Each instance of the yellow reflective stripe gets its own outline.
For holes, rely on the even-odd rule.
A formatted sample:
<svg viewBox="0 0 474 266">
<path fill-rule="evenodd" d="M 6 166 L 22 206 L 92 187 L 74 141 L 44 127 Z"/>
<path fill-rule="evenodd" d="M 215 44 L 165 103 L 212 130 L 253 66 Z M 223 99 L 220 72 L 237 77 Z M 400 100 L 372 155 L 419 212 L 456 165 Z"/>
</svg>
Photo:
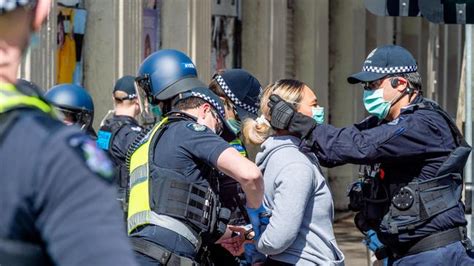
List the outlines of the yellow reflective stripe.
<svg viewBox="0 0 474 266">
<path fill-rule="evenodd" d="M 128 234 L 130 234 L 138 227 L 143 225 L 150 224 L 151 218 L 150 218 L 152 211 L 144 211 L 136 213 L 130 217 L 130 214 L 127 220 Z"/>
<path fill-rule="evenodd" d="M 35 97 L 29 96 L 24 95 L 16 91 L 15 86 L 6 86 L 4 85 L 0 87 L 0 113 L 8 111 L 16 107 L 21 106 L 28 106 L 37 108 L 46 113 L 51 113 L 52 109 L 50 106 L 40 99 Z"/>
<path fill-rule="evenodd" d="M 138 227 L 144 225 L 151 224 L 163 227 L 169 230 L 173 231 L 182 236 L 192 243 L 197 249 L 201 246 L 199 234 L 192 229 L 187 225 L 181 221 L 175 218 L 165 215 L 161 215 L 156 213 L 152 211 L 143 211 L 138 213 L 137 213 L 128 219 L 127 223 L 128 229 L 128 233 L 130 234 Z"/>
</svg>

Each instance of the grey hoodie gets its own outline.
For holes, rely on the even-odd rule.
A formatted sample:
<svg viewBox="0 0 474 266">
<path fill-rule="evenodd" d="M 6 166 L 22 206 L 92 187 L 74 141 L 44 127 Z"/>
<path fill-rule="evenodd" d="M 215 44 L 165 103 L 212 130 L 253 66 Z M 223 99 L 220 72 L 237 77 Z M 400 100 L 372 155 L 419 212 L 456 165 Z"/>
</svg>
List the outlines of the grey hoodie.
<svg viewBox="0 0 474 266">
<path fill-rule="evenodd" d="M 269 255 L 272 259 L 298 265 L 344 265 L 344 256 L 337 246 L 332 226 L 334 214 L 332 196 L 325 180 L 320 170 L 318 160 L 313 153 L 304 154 L 297 149 L 301 140 L 292 136 L 269 137 L 262 145 L 262 151 L 257 154 L 256 162 L 264 174 L 265 192 L 265 205 L 272 210 L 270 222 L 257 244 L 257 248 L 260 252 Z"/>
</svg>

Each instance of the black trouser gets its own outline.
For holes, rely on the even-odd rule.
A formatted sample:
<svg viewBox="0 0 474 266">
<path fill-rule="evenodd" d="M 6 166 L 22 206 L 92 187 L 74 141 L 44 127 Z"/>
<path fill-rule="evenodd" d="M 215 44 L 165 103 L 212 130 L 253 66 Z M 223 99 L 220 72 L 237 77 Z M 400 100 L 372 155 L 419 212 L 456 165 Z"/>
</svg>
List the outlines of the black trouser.
<svg viewBox="0 0 474 266">
<path fill-rule="evenodd" d="M 239 266 L 239 260 L 231 254 L 224 248 L 220 245 L 218 244 L 214 244 L 209 246 L 210 255 L 210 259 L 214 265 L 237 266 Z"/>
</svg>

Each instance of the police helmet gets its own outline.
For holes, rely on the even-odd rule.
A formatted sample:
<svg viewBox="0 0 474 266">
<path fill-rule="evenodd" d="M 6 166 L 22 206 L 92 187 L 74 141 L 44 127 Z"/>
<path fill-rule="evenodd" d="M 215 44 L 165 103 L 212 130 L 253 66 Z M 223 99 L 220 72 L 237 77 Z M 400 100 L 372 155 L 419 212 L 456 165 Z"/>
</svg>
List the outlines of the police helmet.
<svg viewBox="0 0 474 266">
<path fill-rule="evenodd" d="M 188 91 L 179 93 L 173 100 L 173 104 L 177 103 L 181 100 L 192 97 L 200 98 L 208 102 L 217 112 L 218 119 L 219 119 L 223 126 L 221 136 L 224 140 L 228 141 L 232 141 L 236 138 L 235 134 L 227 123 L 225 117 L 225 113 L 224 104 L 222 100 L 207 87 L 195 87 Z"/>
<path fill-rule="evenodd" d="M 150 103 L 156 103 L 156 99 L 161 101 L 170 99 L 181 92 L 187 91 L 196 87 L 205 87 L 204 83 L 197 78 L 197 71 L 195 66 L 191 59 L 186 55 L 179 51 L 171 49 L 165 49 L 153 53 L 146 58 L 140 66 L 137 75 L 137 82 L 139 87 L 144 90 Z"/>
<path fill-rule="evenodd" d="M 91 97 L 87 91 L 84 88 L 74 84 L 60 84 L 53 87 L 46 92 L 44 96 L 46 100 L 56 107 L 65 117 L 65 124 L 77 124 L 84 129 L 89 129 L 92 125 L 94 113 L 94 105 Z"/>
</svg>

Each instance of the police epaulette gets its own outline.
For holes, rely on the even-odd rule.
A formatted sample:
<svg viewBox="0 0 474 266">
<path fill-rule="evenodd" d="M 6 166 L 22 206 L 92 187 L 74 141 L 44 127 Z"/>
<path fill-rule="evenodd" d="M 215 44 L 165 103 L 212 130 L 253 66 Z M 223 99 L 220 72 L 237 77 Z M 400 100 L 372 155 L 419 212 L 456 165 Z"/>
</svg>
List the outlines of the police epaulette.
<svg viewBox="0 0 474 266">
<path fill-rule="evenodd" d="M 154 127 L 154 125 L 148 125 L 139 133 L 130 146 L 127 151 L 126 158 L 126 166 L 128 171 L 130 172 L 130 162 L 132 154 L 140 147 L 143 142 L 143 139 L 147 137 L 147 135 L 151 132 Z"/>
</svg>

